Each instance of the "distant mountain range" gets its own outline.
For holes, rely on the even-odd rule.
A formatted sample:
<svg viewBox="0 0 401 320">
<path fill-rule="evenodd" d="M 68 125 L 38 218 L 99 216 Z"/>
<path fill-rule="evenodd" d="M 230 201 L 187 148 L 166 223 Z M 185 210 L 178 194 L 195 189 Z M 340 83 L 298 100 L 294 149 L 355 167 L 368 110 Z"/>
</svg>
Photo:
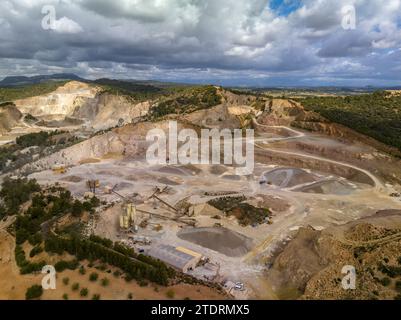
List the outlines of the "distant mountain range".
<svg viewBox="0 0 401 320">
<path fill-rule="evenodd" d="M 39 84 L 44 82 L 53 81 L 65 81 L 69 80 L 84 81 L 88 81 L 74 74 L 60 73 L 62 74 L 45 75 L 41 75 L 29 77 L 21 76 L 10 76 L 5 78 L 0 82 L 0 86 L 3 87 L 21 86 L 26 85 Z"/>
<path fill-rule="evenodd" d="M 43 83 L 51 81 L 71 81 L 73 80 L 78 81 L 98 84 L 109 85 L 122 88 L 126 87 L 130 87 L 131 90 L 133 85 L 142 86 L 159 88 L 159 89 L 177 86 L 194 86 L 191 84 L 177 83 L 152 80 L 133 80 L 127 79 L 121 80 L 104 78 L 95 80 L 88 80 L 80 77 L 74 74 L 65 73 L 61 73 L 62 74 L 42 75 L 34 76 L 30 77 L 22 76 L 9 76 L 0 81 L 0 87 L 14 87 L 30 85 Z"/>
<path fill-rule="evenodd" d="M 98 84 L 111 85 L 122 88 L 134 85 L 151 87 L 155 87 L 161 89 L 176 86 L 196 86 L 196 84 L 191 84 L 168 82 L 153 80 L 142 80 L 120 79 L 122 80 L 104 78 L 95 80 L 88 80 L 80 77 L 74 74 L 66 73 L 59 73 L 61 74 L 41 75 L 29 77 L 23 76 L 9 76 L 0 81 L 0 87 L 13 87 L 37 84 L 53 81 L 70 81 L 74 80 L 77 81 L 94 83 Z M 273 87 L 268 86 L 264 87 L 237 87 L 233 86 L 232 89 L 248 89 L 256 91 L 283 90 L 283 91 L 290 90 L 320 91 L 331 92 L 336 92 L 340 91 L 345 92 L 372 92 L 378 90 L 401 90 L 401 86 L 385 87 L 375 87 L 371 86 L 359 87 L 345 87 L 341 86 L 337 87 L 333 86 L 309 87 L 290 87 L 292 86 L 284 87 L 281 86 Z"/>
</svg>

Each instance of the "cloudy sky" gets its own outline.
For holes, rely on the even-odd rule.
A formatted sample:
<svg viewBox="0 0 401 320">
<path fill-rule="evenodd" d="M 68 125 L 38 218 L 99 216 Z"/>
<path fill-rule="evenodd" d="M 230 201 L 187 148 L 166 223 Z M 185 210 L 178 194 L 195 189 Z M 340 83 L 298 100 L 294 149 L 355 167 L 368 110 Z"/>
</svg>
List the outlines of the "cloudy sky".
<svg viewBox="0 0 401 320">
<path fill-rule="evenodd" d="M 374 85 L 378 86 L 401 85 L 401 0 L 150 0 L 0 0 L 0 78 L 10 75 L 32 75 L 68 72 L 92 79 L 102 77 L 140 79 L 151 79 L 232 85 L 283 86 L 288 85 L 306 86 L 335 85 L 357 86 Z M 352 11 L 350 6 L 355 7 L 356 25 L 352 27 Z"/>
</svg>

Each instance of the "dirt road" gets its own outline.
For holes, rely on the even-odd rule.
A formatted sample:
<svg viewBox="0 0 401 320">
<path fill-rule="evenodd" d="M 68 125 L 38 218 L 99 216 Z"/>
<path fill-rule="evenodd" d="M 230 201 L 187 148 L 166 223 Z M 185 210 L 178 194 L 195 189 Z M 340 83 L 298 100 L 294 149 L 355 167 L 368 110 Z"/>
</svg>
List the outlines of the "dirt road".
<svg viewBox="0 0 401 320">
<path fill-rule="evenodd" d="M 384 189 L 384 186 L 379 179 L 370 172 L 366 170 L 356 166 L 343 162 L 333 160 L 322 157 L 310 155 L 307 155 L 303 153 L 295 152 L 284 151 L 278 150 L 260 145 L 256 143 L 256 140 L 260 141 L 263 143 L 275 142 L 289 140 L 298 139 L 302 138 L 306 136 L 306 134 L 297 130 L 283 126 L 270 126 L 259 124 L 255 118 L 254 122 L 256 125 L 265 127 L 270 128 L 283 128 L 297 135 L 292 137 L 276 138 L 264 138 L 255 140 L 255 146 L 263 150 L 267 150 L 271 152 L 296 156 L 307 158 L 315 160 L 322 161 L 338 165 L 347 167 L 361 172 L 369 177 L 374 183 L 374 188 L 379 191 Z"/>
</svg>

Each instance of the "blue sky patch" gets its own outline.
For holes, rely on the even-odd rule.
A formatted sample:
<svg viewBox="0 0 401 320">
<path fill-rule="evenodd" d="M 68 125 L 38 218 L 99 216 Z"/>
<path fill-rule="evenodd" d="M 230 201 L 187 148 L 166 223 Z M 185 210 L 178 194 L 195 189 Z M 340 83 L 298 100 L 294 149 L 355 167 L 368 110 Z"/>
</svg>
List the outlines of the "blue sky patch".
<svg viewBox="0 0 401 320">
<path fill-rule="evenodd" d="M 293 12 L 299 9 L 302 5 L 302 1 L 300 0 L 269 0 L 269 5 L 270 9 L 277 13 L 280 16 L 287 16 L 291 14 Z"/>
</svg>

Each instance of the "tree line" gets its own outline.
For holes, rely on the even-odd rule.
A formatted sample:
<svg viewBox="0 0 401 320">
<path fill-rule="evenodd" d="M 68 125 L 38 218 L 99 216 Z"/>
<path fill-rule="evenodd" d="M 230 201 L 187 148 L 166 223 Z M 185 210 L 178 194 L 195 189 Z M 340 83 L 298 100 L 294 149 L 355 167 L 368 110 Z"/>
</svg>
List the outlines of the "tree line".
<svg viewBox="0 0 401 320">
<path fill-rule="evenodd" d="M 126 273 L 128 279 L 141 280 L 145 279 L 161 285 L 167 285 L 175 275 L 175 271 L 156 259 L 135 253 L 133 249 L 117 242 L 113 244 L 111 240 L 92 235 L 89 239 L 67 234 L 67 237 L 62 237 L 45 230 L 45 224 L 52 219 L 69 213 L 79 216 L 83 210 L 93 210 L 94 206 L 99 205 L 99 199 L 94 199 L 82 203 L 78 200 L 73 198 L 68 190 L 54 186 L 46 190 L 42 190 L 35 180 L 19 179 L 7 179 L 3 182 L 0 196 L 4 204 L 2 208 L 7 215 L 18 214 L 14 226 L 16 241 L 15 257 L 22 274 L 40 271 L 46 262 L 34 263 L 29 262 L 21 245 L 27 241 L 34 246 L 32 256 L 40 252 L 40 248 L 44 235 L 48 236 L 45 242 L 45 251 L 60 254 L 67 252 L 76 257 L 79 261 L 86 259 L 90 261 L 99 260 L 119 268 Z M 68 262 L 62 260 L 56 265 L 57 270 L 75 269 L 78 265 L 76 260 Z M 30 206 L 22 213 L 21 205 L 31 200 Z"/>
<path fill-rule="evenodd" d="M 379 91 L 374 93 L 354 96 L 338 97 L 309 97 L 297 100 L 308 110 L 316 112 L 329 120 L 346 126 L 386 144 L 397 148 L 401 150 L 401 95 L 391 95 L 389 92 Z"/>
<path fill-rule="evenodd" d="M 56 236 L 51 236 L 45 242 L 45 251 L 61 255 L 65 252 L 75 256 L 79 261 L 86 259 L 90 261 L 99 260 L 108 264 L 119 268 L 127 274 L 128 279 L 134 279 L 136 280 L 147 279 L 155 283 L 166 286 L 169 282 L 172 272 L 164 264 L 158 263 L 150 264 L 140 260 L 123 254 L 101 244 L 88 239 L 70 238 L 63 238 Z"/>
</svg>

